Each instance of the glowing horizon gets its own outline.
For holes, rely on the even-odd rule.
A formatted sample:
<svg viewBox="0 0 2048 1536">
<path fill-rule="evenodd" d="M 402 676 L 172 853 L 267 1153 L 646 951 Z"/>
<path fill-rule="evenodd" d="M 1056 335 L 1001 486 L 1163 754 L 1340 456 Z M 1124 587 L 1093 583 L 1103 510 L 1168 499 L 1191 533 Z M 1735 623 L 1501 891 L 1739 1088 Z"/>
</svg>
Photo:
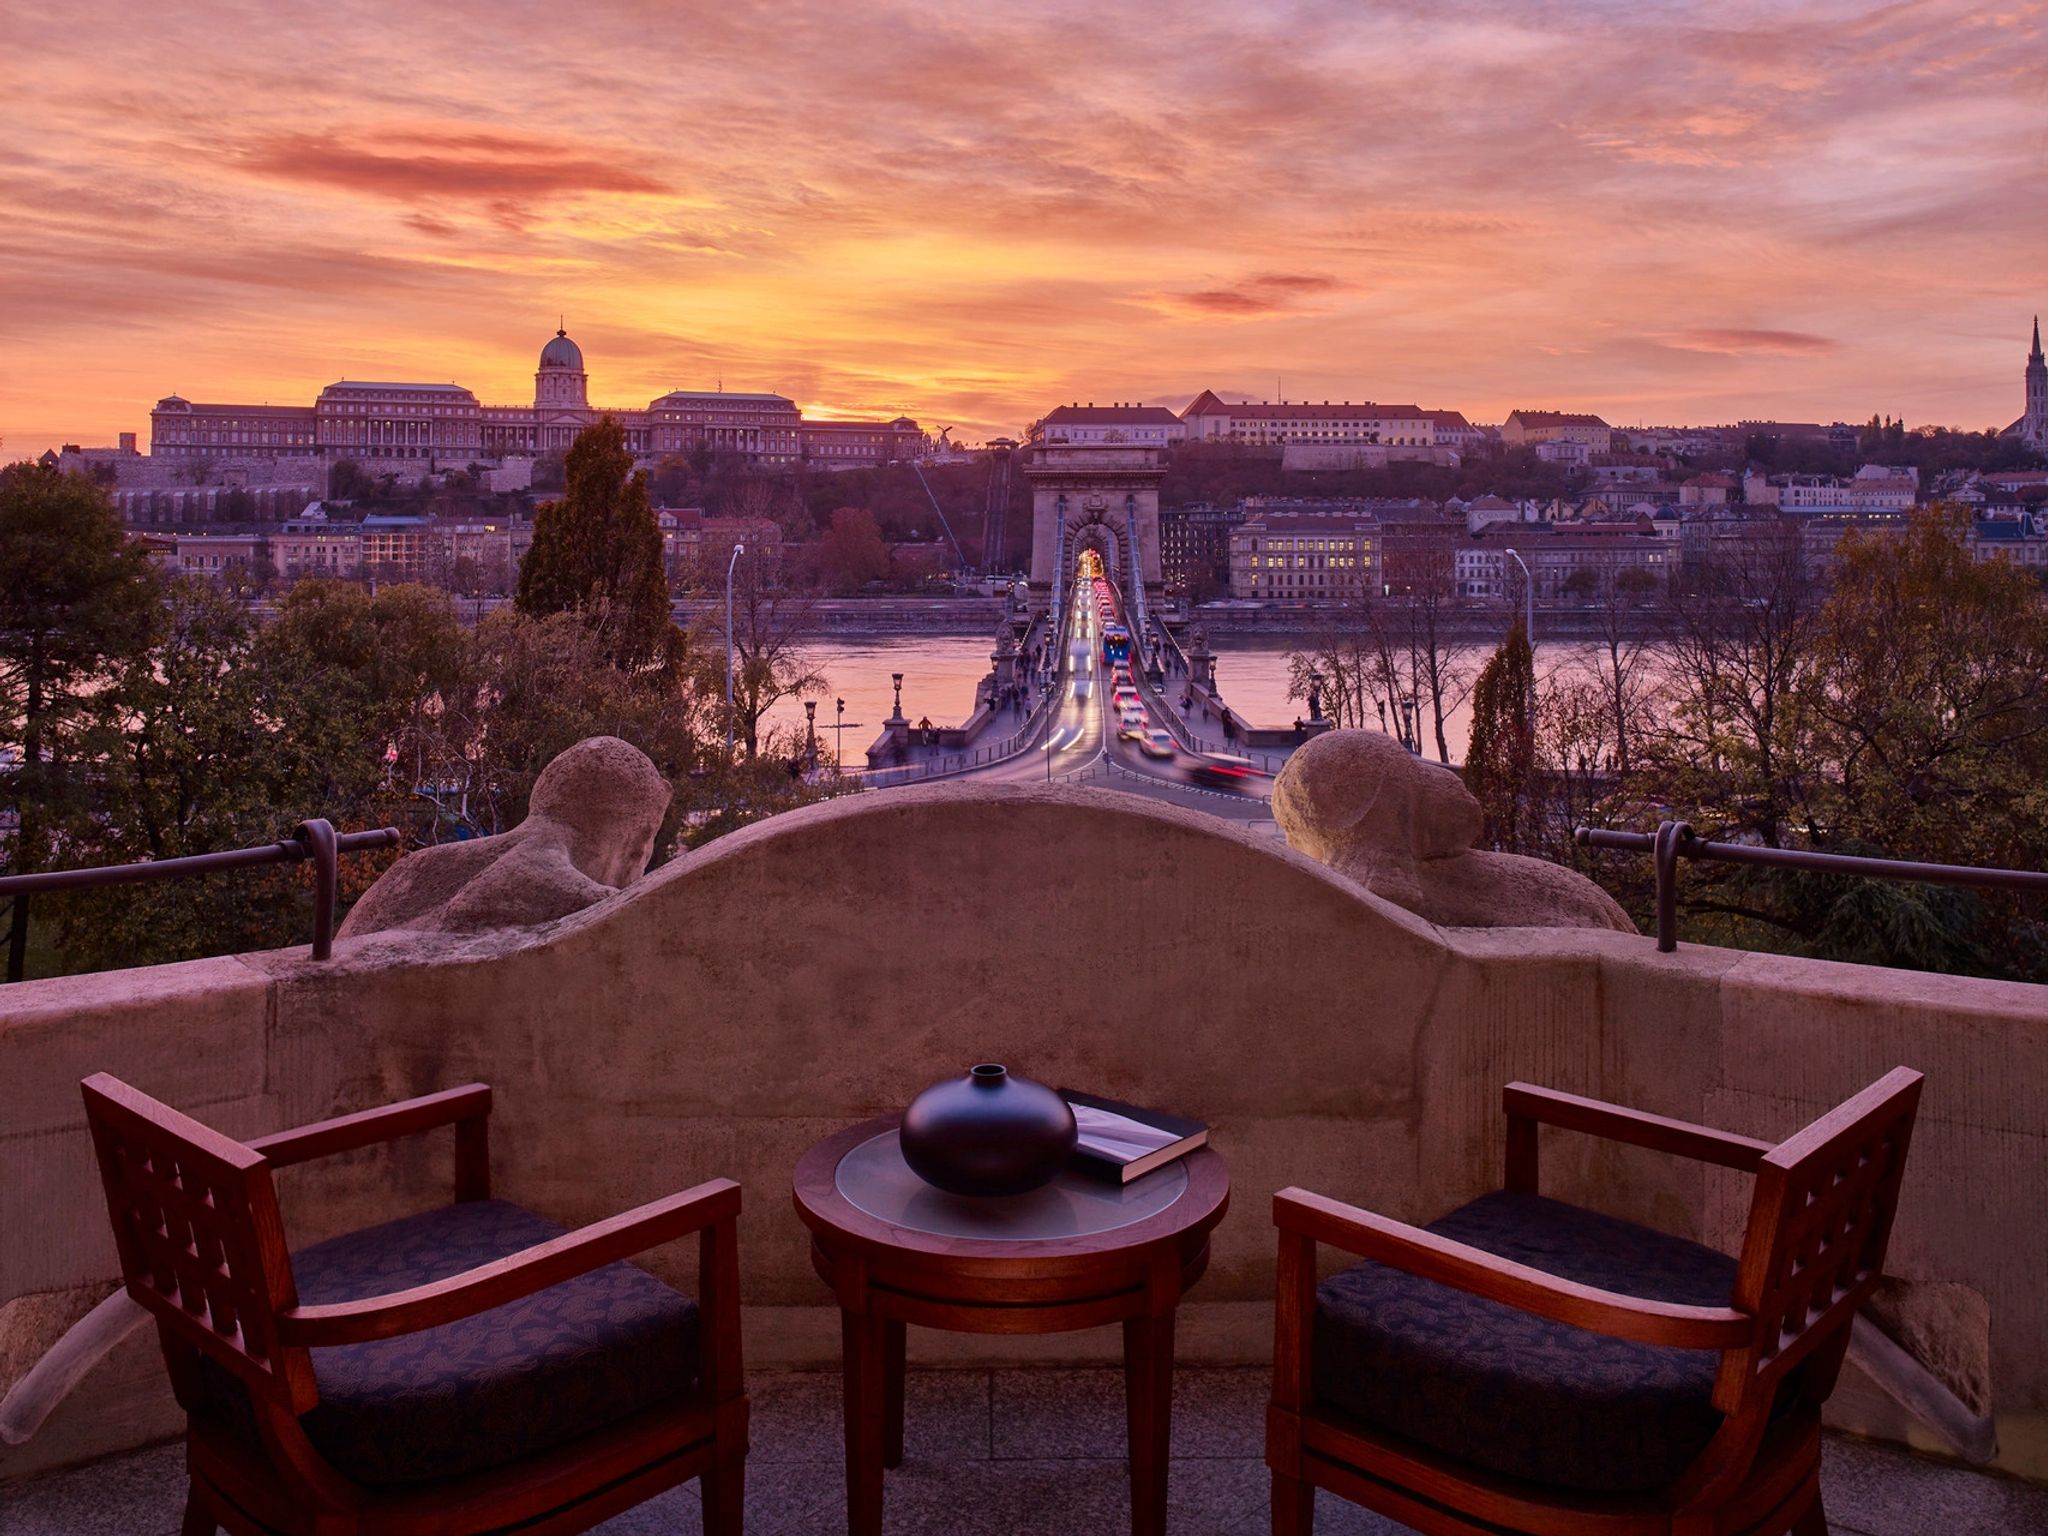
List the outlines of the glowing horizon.
<svg viewBox="0 0 2048 1536">
<path fill-rule="evenodd" d="M 2048 208 L 2036 194 L 2048 153 L 2048 3 L 1629 0 L 1410 8 L 1327 0 L 1261 5 L 1037 3 L 991 15 L 799 0 L 772 9 L 616 0 L 568 13 L 512 3 L 338 0 L 290 20 L 252 0 L 167 11 L 135 0 L 90 1 L 4 22 L 13 133 L 0 162 L 0 336 L 14 365 L 0 378 L 0 457 L 139 433 L 158 397 L 303 404 L 340 377 L 457 381 L 491 405 L 529 401 L 535 357 L 561 314 L 587 356 L 594 403 L 635 409 L 671 387 L 777 391 L 824 417 L 910 416 L 965 441 L 1009 433 L 1068 399 L 1183 404 L 1197 392 L 1415 403 L 1494 423 L 1515 407 L 1595 410 L 1617 425 L 1900 417 L 1976 430 L 2014 420 L 2031 315 L 2048 307 Z"/>
</svg>

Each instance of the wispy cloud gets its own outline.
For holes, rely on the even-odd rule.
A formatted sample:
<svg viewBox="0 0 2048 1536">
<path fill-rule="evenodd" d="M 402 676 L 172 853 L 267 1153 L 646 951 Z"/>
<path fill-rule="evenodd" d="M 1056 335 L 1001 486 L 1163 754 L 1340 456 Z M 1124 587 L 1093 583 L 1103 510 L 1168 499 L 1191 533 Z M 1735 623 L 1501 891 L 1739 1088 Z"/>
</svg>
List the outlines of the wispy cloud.
<svg viewBox="0 0 2048 1536">
<path fill-rule="evenodd" d="M 822 410 L 907 410 L 977 432 L 1013 431 L 1055 399 L 1183 397 L 1207 383 L 1279 375 L 1301 395 L 1419 400 L 1494 419 L 1518 404 L 1592 407 L 1619 419 L 1866 418 L 1874 408 L 1975 426 L 2012 419 L 2026 316 L 2048 304 L 2048 206 L 2028 194 L 2048 157 L 2048 1 L 1724 0 L 1383 3 L 1042 0 L 1001 9 L 789 0 L 768 11 L 719 0 L 591 0 L 569 38 L 541 0 L 336 0 L 283 21 L 262 0 L 85 0 L 0 22 L 11 111 L 0 176 L 0 343 L 35 364 L 0 375 L 0 426 L 9 450 L 144 425 L 149 403 L 171 387 L 216 398 L 305 399 L 345 372 L 460 379 L 491 400 L 526 394 L 537 344 L 566 312 L 603 400 L 629 404 L 709 377 L 787 391 Z"/>
<path fill-rule="evenodd" d="M 1728 355 L 1803 356 L 1833 351 L 1838 344 L 1827 337 L 1804 332 L 1763 328 L 1724 327 L 1691 329 L 1669 337 L 1669 344 L 1685 350 Z"/>
</svg>

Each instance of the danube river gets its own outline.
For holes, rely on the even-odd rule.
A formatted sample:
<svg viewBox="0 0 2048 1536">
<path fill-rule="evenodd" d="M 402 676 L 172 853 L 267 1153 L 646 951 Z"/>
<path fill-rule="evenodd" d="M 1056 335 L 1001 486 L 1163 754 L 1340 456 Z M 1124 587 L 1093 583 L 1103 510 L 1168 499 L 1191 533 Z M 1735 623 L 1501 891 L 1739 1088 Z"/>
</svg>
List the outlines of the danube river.
<svg viewBox="0 0 2048 1536">
<path fill-rule="evenodd" d="M 807 655 L 826 681 L 816 714 L 821 742 L 829 754 L 833 746 L 834 700 L 845 699 L 845 751 L 848 762 L 860 762 L 891 709 L 891 673 L 904 673 L 904 712 L 913 723 L 925 718 L 940 726 L 960 723 L 972 709 L 976 685 L 990 670 L 992 641 L 976 635 L 828 636 L 805 648 Z M 1215 640 L 1217 687 L 1223 699 L 1241 715 L 1258 725 L 1284 725 L 1306 710 L 1303 701 L 1289 698 L 1288 652 L 1301 642 L 1277 637 L 1226 637 Z M 800 700 L 785 700 L 767 716 L 770 727 L 785 733 L 779 749 L 801 735 L 804 717 Z M 1446 720 L 1446 734 L 1453 761 L 1462 760 L 1470 735 L 1469 701 Z M 1538 670 L 1590 653 L 1584 645 L 1538 646 Z M 1436 756 L 1432 732 L 1424 729 L 1425 753 Z"/>
</svg>

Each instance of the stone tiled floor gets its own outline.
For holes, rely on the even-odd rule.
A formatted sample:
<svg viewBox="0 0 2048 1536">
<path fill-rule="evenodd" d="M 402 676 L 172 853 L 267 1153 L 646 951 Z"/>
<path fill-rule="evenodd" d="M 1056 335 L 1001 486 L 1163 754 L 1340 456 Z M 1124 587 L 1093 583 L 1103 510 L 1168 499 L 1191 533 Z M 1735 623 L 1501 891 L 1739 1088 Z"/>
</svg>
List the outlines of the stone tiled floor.
<svg viewBox="0 0 2048 1536">
<path fill-rule="evenodd" d="M 887 1480 L 887 1530 L 904 1536 L 994 1536 L 998 1533 L 1113 1532 L 1128 1526 L 1121 1377 L 1112 1370 L 914 1371 L 909 1381 L 905 1464 Z M 1863 1536 L 2011 1536 L 2048 1531 L 2048 1489 L 1969 1471 L 1876 1445 L 1836 1438 L 1828 1443 L 1823 1477 L 1833 1532 Z M 1268 1481 L 1260 1459 L 1267 1374 L 1259 1370 L 1182 1370 L 1176 1384 L 1170 1524 L 1173 1536 L 1242 1536 L 1267 1530 Z M 826 1372 L 755 1375 L 754 1432 L 748 1471 L 748 1531 L 756 1536 L 835 1536 L 844 1529 L 839 1380 Z M 174 1536 L 182 1497 L 182 1449 L 172 1444 L 0 1489 L 0 1536 Z M 678 1536 L 700 1529 L 698 1496 L 692 1484 L 602 1526 L 606 1536 Z M 1325 1496 L 1318 1508 L 1318 1536 L 1395 1536 L 1401 1529 Z"/>
</svg>

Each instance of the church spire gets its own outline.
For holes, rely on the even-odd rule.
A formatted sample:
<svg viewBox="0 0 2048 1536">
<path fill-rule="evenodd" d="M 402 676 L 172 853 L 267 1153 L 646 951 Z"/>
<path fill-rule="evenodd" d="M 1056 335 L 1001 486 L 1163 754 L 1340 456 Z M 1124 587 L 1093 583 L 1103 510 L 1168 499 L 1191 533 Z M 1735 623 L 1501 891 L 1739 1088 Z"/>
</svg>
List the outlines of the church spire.
<svg viewBox="0 0 2048 1536">
<path fill-rule="evenodd" d="M 2032 346 L 2028 361 L 2037 363 L 2044 361 L 2041 338 L 2039 318 L 2037 314 L 2034 318 Z"/>
</svg>

